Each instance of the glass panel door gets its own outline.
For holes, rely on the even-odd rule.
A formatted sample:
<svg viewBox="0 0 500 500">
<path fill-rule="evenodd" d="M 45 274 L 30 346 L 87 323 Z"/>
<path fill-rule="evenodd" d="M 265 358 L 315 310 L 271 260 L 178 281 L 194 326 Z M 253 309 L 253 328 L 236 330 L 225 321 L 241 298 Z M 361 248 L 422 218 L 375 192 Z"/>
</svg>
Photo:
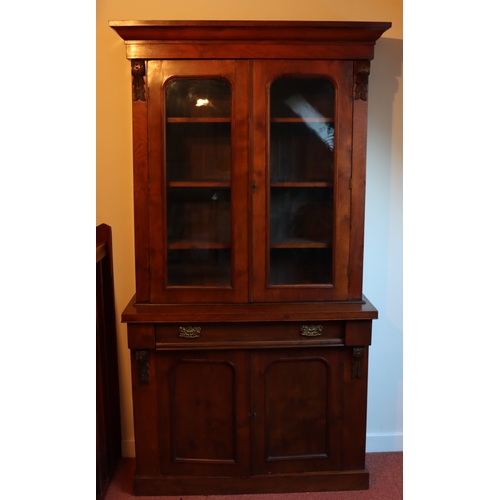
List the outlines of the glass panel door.
<svg viewBox="0 0 500 500">
<path fill-rule="evenodd" d="M 148 190 L 150 296 L 153 303 L 175 302 L 180 303 L 239 303 L 248 301 L 248 254 L 249 186 L 248 182 L 249 148 L 248 61 L 219 60 L 207 61 L 162 60 L 147 62 L 149 96 L 148 111 L 148 162 L 144 169 L 147 173 L 147 184 L 142 188 Z"/>
<path fill-rule="evenodd" d="M 270 89 L 270 233 L 269 238 L 270 246 L 268 285 L 285 284 L 332 283 L 333 199 L 334 144 L 334 88 L 332 82 L 323 78 L 280 78 L 273 82 Z"/>
<path fill-rule="evenodd" d="M 345 300 L 348 296 L 348 278 L 350 227 L 350 188 L 352 144 L 352 99 L 353 70 L 351 61 L 258 61 L 254 64 L 253 87 L 253 133 L 254 143 L 252 180 L 255 186 L 253 198 L 253 255 L 254 301 L 270 302 L 321 301 Z"/>
<path fill-rule="evenodd" d="M 214 79 L 174 78 L 168 82 L 165 88 L 166 98 L 166 151 L 167 201 L 167 286 L 231 286 L 231 87 L 228 81 L 221 78 Z"/>
</svg>

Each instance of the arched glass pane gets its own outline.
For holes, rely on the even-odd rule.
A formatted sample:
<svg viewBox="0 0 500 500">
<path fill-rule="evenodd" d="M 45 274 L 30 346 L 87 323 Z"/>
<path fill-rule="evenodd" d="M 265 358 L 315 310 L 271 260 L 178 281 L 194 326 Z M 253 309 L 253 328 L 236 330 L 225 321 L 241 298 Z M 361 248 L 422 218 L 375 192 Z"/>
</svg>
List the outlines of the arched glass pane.
<svg viewBox="0 0 500 500">
<path fill-rule="evenodd" d="M 270 248 L 268 285 L 296 284 L 332 284 L 333 242 L 334 143 L 334 87 L 331 81 L 324 78 L 279 78 L 270 87 L 270 146 L 269 157 L 271 185 L 270 190 Z"/>
<path fill-rule="evenodd" d="M 177 78 L 169 81 L 165 87 L 166 119 L 166 132 L 167 228 L 167 286 L 231 286 L 231 87 L 228 81 L 220 78 L 204 79 Z"/>
</svg>

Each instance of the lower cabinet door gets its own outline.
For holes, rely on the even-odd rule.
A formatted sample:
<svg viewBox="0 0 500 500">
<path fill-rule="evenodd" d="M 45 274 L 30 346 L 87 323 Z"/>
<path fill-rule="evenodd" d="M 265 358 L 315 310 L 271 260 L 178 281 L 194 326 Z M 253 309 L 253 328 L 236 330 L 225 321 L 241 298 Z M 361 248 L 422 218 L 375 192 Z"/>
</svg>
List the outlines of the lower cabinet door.
<svg viewBox="0 0 500 500">
<path fill-rule="evenodd" d="M 249 372 L 248 353 L 244 351 L 220 350 L 222 351 L 189 351 L 170 353 L 158 353 L 158 394 L 160 465 L 161 475 L 218 476 L 248 476 L 250 472 L 249 431 Z"/>
<path fill-rule="evenodd" d="M 342 466 L 342 385 L 343 375 L 342 366 L 343 348 L 324 349 L 320 348 L 309 349 L 283 349 L 264 351 L 255 351 L 252 356 L 252 370 L 254 378 L 253 400 L 254 450 L 252 470 L 253 474 L 286 473 L 331 470 L 340 470 Z"/>
</svg>

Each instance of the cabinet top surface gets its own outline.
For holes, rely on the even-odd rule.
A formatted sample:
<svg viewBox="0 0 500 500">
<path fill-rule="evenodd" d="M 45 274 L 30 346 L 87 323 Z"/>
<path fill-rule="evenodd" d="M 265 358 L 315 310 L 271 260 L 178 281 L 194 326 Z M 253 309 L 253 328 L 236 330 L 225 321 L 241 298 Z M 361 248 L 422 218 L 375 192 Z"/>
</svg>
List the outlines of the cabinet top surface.
<svg viewBox="0 0 500 500">
<path fill-rule="evenodd" d="M 259 303 L 243 304 L 137 304 L 134 296 L 122 314 L 122 322 L 174 322 L 197 321 L 212 322 L 216 321 L 239 322 L 282 321 L 337 320 L 370 320 L 378 318 L 378 311 L 363 295 L 363 300 L 350 302 L 275 304 L 270 303 L 266 304 Z"/>
<path fill-rule="evenodd" d="M 304 21 L 300 20 L 294 21 L 277 21 L 233 20 L 136 20 L 109 20 L 110 26 L 177 26 L 236 27 L 248 27 L 252 26 L 261 27 L 310 27 L 333 28 L 367 28 L 390 27 L 392 23 L 388 22 L 348 21 Z"/>
<path fill-rule="evenodd" d="M 148 21 L 128 20 L 109 21 L 109 25 L 126 41 L 135 40 L 204 39 L 257 39 L 268 40 L 291 39 L 329 40 L 336 41 L 342 40 L 349 41 L 376 41 L 387 30 L 393 25 L 389 22 L 324 21 L 198 21 L 152 20 Z"/>
</svg>

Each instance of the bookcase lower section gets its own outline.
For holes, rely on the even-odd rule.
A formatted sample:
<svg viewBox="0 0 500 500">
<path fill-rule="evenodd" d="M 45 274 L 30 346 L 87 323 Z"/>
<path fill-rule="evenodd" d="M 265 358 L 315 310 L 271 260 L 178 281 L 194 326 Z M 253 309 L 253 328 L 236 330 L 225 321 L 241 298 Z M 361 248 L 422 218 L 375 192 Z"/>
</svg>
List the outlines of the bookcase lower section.
<svg viewBox="0 0 500 500">
<path fill-rule="evenodd" d="M 212 321 L 210 316 L 200 317 L 201 321 L 181 322 L 178 310 L 170 322 L 159 316 L 149 322 L 132 322 L 128 324 L 129 347 L 131 351 L 136 456 L 135 493 L 139 495 L 183 495 L 260 493 L 367 489 L 369 478 L 365 465 L 365 458 L 368 351 L 371 340 L 371 318 L 365 316 L 336 319 L 303 317 L 300 321 L 285 321 L 282 316 L 272 321 L 234 321 Z"/>
</svg>

